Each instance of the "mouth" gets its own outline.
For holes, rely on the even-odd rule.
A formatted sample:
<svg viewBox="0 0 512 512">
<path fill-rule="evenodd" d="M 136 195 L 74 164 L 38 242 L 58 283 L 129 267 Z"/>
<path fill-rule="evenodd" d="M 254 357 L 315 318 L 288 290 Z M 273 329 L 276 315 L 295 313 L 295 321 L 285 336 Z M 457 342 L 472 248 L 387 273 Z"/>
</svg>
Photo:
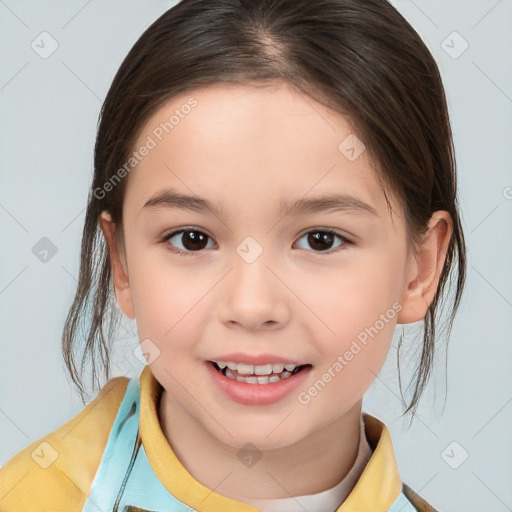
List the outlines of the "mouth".
<svg viewBox="0 0 512 512">
<path fill-rule="evenodd" d="M 292 364 L 278 363 L 262 365 L 248 365 L 240 363 L 219 361 L 208 361 L 216 371 L 229 379 L 250 384 L 263 385 L 283 381 L 313 365 L 305 364 L 300 365 Z"/>
</svg>

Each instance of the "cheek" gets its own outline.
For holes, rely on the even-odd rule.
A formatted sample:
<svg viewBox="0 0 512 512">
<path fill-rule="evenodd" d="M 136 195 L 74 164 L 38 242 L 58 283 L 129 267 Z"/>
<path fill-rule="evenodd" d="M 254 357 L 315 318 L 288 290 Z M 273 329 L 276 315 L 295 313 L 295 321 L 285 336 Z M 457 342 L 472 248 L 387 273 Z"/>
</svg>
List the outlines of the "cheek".
<svg viewBox="0 0 512 512">
<path fill-rule="evenodd" d="M 139 336 L 141 340 L 148 338 L 154 342 L 163 354 L 176 355 L 190 345 L 201 328 L 204 313 L 201 309 L 203 305 L 201 300 L 215 281 L 211 278 L 212 284 L 192 272 L 188 272 L 178 265 L 171 265 L 163 248 L 160 255 L 154 249 L 144 252 L 134 251 L 130 267 L 130 282 Z"/>
<path fill-rule="evenodd" d="M 313 313 L 323 321 L 321 332 L 327 334 L 331 333 L 333 339 L 337 339 L 342 342 L 355 337 L 366 328 L 369 328 L 381 319 L 382 315 L 386 316 L 386 327 L 390 321 L 396 323 L 396 303 L 400 297 L 399 285 L 401 281 L 400 264 L 398 257 L 395 264 L 391 258 L 368 258 L 364 261 L 323 274 L 316 273 L 314 277 L 302 279 L 301 294 L 308 298 L 308 305 Z M 389 329 L 383 329 L 379 321 L 380 330 L 385 330 L 389 334 Z"/>
<path fill-rule="evenodd" d="M 308 296 L 312 299 L 308 304 L 312 311 L 323 321 L 318 323 L 314 318 L 316 332 L 311 331 L 310 335 L 316 340 L 317 352 L 322 354 L 323 366 L 320 370 L 335 374 L 337 383 L 349 394 L 360 395 L 361 389 L 367 389 L 376 376 L 385 360 L 391 344 L 397 319 L 401 306 L 398 301 L 400 276 L 400 259 L 398 255 L 391 255 L 387 258 L 376 258 L 372 261 L 361 261 L 360 265 L 351 266 L 350 271 L 331 273 L 330 279 L 316 279 L 316 292 Z M 323 283 L 324 287 L 319 287 L 319 283 Z M 311 291 L 312 280 L 309 283 Z"/>
</svg>

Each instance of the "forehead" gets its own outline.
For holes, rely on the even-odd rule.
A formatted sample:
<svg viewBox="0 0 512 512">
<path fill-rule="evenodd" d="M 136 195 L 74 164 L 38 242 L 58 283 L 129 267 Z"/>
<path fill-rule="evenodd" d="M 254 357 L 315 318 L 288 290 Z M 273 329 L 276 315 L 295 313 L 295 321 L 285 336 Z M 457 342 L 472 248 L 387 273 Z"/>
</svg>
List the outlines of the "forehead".
<svg viewBox="0 0 512 512">
<path fill-rule="evenodd" d="M 229 213 L 230 205 L 262 207 L 262 200 L 275 203 L 276 212 L 282 209 L 283 202 L 311 195 L 324 195 L 330 192 L 351 194 L 380 209 L 386 204 L 382 189 L 361 141 L 356 137 L 350 124 L 342 115 L 327 108 L 283 81 L 276 81 L 269 86 L 241 85 L 229 83 L 218 83 L 180 93 L 169 100 L 147 121 L 135 144 L 135 150 L 151 141 L 152 148 L 130 175 L 126 195 L 136 196 L 140 207 L 142 201 L 167 186 L 187 194 L 208 198 L 215 202 L 222 199 L 224 209 Z"/>
</svg>

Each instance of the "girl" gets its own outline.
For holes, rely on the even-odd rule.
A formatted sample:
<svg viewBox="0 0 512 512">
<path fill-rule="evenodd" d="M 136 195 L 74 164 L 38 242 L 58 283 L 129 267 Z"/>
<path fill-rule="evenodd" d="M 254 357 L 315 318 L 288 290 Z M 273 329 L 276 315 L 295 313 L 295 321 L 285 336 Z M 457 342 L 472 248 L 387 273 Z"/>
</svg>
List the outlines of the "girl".
<svg viewBox="0 0 512 512">
<path fill-rule="evenodd" d="M 337 512 L 435 510 L 400 479 L 388 430 L 380 420 L 362 411 L 362 398 L 386 359 L 396 325 L 424 321 L 423 345 L 413 395 L 405 412 L 413 415 L 431 370 L 439 302 L 451 271 L 456 272 L 456 290 L 449 318 L 450 330 L 465 283 L 465 244 L 458 211 L 452 139 L 443 88 L 435 61 L 415 31 L 386 0 L 183 0 L 150 26 L 130 51 L 114 79 L 102 109 L 95 151 L 95 173 L 88 199 L 78 289 L 64 328 L 63 347 L 68 370 L 84 397 L 83 368 L 89 357 L 95 379 L 98 355 L 109 376 L 109 351 L 116 320 L 113 295 L 125 316 L 136 320 L 140 347 L 148 364 L 137 379 L 111 378 L 91 403 L 64 425 L 14 456 L 1 471 L 0 507 L 7 512 L 37 510 L 68 511 L 298 511 Z"/>
</svg>

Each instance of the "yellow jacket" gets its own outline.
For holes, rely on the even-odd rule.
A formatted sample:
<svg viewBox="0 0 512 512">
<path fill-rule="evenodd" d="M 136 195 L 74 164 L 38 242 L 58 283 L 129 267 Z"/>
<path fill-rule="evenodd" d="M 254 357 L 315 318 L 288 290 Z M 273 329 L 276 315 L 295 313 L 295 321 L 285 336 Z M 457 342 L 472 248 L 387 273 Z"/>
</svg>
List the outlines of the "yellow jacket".
<svg viewBox="0 0 512 512">
<path fill-rule="evenodd" d="M 62 426 L 31 444 L 11 458 L 0 471 L 0 512 L 85 512 L 91 510 L 131 512 L 150 510 L 216 512 L 257 512 L 257 508 L 216 493 L 201 484 L 183 467 L 168 443 L 160 427 L 158 418 L 157 405 L 161 388 L 147 365 L 137 380 L 120 377 L 110 380 L 86 407 Z M 373 453 L 357 483 L 347 498 L 338 508 L 336 512 L 412 512 L 416 511 L 435 512 L 433 508 L 400 480 L 389 431 L 383 423 L 371 415 L 364 413 L 365 432 Z"/>
</svg>

